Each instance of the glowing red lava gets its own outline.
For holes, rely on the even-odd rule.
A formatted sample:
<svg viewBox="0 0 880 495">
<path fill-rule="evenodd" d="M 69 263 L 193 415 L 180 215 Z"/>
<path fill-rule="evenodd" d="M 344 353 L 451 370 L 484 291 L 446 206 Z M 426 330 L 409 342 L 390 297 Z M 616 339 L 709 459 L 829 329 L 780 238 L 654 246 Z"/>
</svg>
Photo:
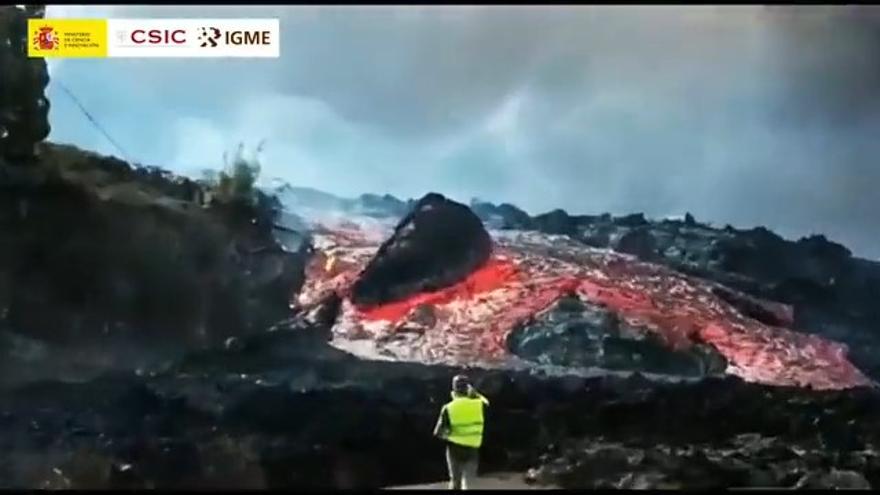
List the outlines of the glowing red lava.
<svg viewBox="0 0 880 495">
<path fill-rule="evenodd" d="M 370 321 L 383 320 L 396 322 L 401 320 L 415 308 L 421 305 L 443 305 L 455 300 L 467 300 L 476 298 L 480 294 L 502 287 L 518 275 L 515 266 L 510 261 L 495 259 L 490 259 L 487 263 L 471 274 L 463 281 L 450 287 L 434 292 L 421 293 L 403 300 L 369 308 L 358 308 L 363 318 Z"/>
<path fill-rule="evenodd" d="M 351 285 L 378 247 L 377 236 L 355 235 L 351 228 L 339 233 L 326 229 L 321 235 L 318 251 L 307 268 L 307 281 L 296 302 L 301 306 L 316 304 L 331 290 L 343 297 L 343 310 L 332 331 L 339 340 L 369 340 L 381 353 L 396 359 L 453 364 L 494 363 L 510 357 L 504 342 L 509 332 L 522 322 L 543 311 L 564 295 L 575 294 L 586 301 L 603 304 L 628 322 L 658 335 L 672 349 L 684 349 L 700 341 L 714 347 L 729 361 L 728 372 L 751 382 L 834 390 L 872 383 L 846 358 L 846 346 L 787 328 L 770 326 L 750 318 L 713 293 L 714 283 L 690 277 L 661 266 L 637 261 L 633 257 L 583 246 L 566 238 L 535 233 L 495 234 L 495 251 L 490 261 L 459 283 L 442 290 L 417 294 L 403 300 L 368 308 L 358 308 L 346 298 Z M 775 303 L 764 303 L 773 312 L 790 315 L 792 309 Z"/>
</svg>

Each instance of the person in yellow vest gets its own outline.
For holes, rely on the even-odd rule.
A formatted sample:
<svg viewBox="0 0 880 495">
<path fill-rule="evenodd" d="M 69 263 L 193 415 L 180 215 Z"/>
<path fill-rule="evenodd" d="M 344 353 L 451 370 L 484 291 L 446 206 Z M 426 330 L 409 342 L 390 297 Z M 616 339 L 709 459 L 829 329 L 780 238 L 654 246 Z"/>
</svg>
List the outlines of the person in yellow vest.
<svg viewBox="0 0 880 495">
<path fill-rule="evenodd" d="M 335 266 L 337 260 L 335 256 L 331 255 L 326 260 L 324 268 L 325 272 L 331 272 Z"/>
<path fill-rule="evenodd" d="M 453 378 L 451 395 L 452 400 L 443 406 L 434 430 L 434 435 L 446 441 L 446 457 L 450 479 L 449 489 L 467 489 L 476 479 L 479 460 L 479 450 L 482 444 L 485 413 L 490 402 L 475 390 L 466 376 L 458 375 Z"/>
</svg>

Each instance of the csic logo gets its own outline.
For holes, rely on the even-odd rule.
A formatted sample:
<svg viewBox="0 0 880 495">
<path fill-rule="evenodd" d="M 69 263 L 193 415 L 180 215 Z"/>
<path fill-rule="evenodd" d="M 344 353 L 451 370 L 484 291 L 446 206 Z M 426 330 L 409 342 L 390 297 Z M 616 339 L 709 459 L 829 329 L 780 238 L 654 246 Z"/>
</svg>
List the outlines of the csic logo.
<svg viewBox="0 0 880 495">
<path fill-rule="evenodd" d="M 217 40 L 221 38 L 221 32 L 218 28 L 214 27 L 203 27 L 198 30 L 199 34 L 198 39 L 200 42 L 200 47 L 217 47 L 218 45 Z"/>
<path fill-rule="evenodd" d="M 182 45 L 186 43 L 186 31 L 182 29 L 177 29 L 173 30 L 167 29 L 136 29 L 131 31 L 130 36 L 130 41 L 137 45 Z"/>
<path fill-rule="evenodd" d="M 54 28 L 50 26 L 43 26 L 34 32 L 33 43 L 35 48 L 41 51 L 45 51 L 58 50 L 60 45 L 60 41 L 56 33 L 54 33 Z"/>
</svg>

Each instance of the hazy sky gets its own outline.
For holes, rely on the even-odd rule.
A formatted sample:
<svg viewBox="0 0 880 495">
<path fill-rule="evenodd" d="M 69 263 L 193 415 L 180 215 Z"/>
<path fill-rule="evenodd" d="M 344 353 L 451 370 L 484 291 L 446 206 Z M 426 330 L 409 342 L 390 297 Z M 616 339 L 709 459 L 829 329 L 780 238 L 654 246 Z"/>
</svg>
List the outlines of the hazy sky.
<svg viewBox="0 0 880 495">
<path fill-rule="evenodd" d="M 863 255 L 880 259 L 880 11 L 874 7 L 686 7 L 682 6 L 414 7 L 323 7 L 301 6 L 243 7 L 159 7 L 59 6 L 48 8 L 49 17 L 276 17 L 281 19 L 281 58 L 260 60 L 208 59 L 116 59 L 51 61 L 51 76 L 71 89 L 134 160 L 190 174 L 222 164 L 222 154 L 242 141 L 254 145 L 265 138 L 264 175 L 345 195 L 388 192 L 404 198 L 437 191 L 465 201 L 475 196 L 497 202 L 508 201 L 534 213 L 561 207 L 576 213 L 644 213 L 654 217 L 692 212 L 698 220 L 746 227 L 765 224 L 789 238 L 821 232 Z M 118 155 L 55 84 L 50 84 L 52 139 Z"/>
</svg>

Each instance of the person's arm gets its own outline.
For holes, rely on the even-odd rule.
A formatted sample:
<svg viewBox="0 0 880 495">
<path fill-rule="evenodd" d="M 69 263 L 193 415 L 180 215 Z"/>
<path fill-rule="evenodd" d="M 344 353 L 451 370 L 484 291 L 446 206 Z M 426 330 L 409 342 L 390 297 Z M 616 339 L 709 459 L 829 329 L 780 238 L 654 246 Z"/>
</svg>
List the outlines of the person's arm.
<svg viewBox="0 0 880 495">
<path fill-rule="evenodd" d="M 450 432 L 450 425 L 449 421 L 448 414 L 446 407 L 444 405 L 441 409 L 437 422 L 436 422 L 433 434 L 435 437 L 440 438 L 445 440 L 448 436 Z"/>
<path fill-rule="evenodd" d="M 474 398 L 478 398 L 483 402 L 484 406 L 484 408 L 489 406 L 489 402 L 487 398 L 481 394 L 472 386 L 470 386 L 470 396 Z"/>
</svg>

